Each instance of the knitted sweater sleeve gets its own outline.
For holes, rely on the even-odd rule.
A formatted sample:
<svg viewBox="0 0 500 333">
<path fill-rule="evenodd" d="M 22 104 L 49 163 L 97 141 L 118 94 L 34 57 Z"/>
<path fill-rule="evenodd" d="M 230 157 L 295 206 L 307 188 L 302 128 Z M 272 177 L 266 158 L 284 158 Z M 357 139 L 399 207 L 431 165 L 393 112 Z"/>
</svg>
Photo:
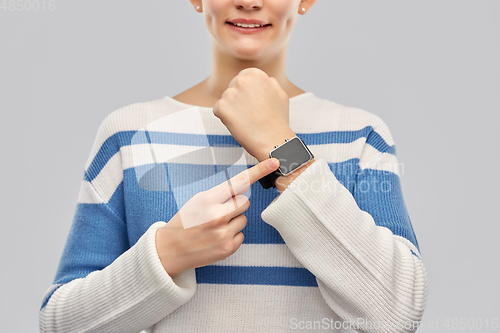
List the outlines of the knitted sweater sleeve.
<svg viewBox="0 0 500 333">
<path fill-rule="evenodd" d="M 427 279 L 416 239 L 403 201 L 399 178 L 398 166 L 393 145 L 381 151 L 374 147 L 381 138 L 377 133 L 385 132 L 384 136 L 391 138 L 387 129 L 382 123 L 365 144 L 360 159 L 353 194 L 338 181 L 325 159 L 317 156 L 316 161 L 300 174 L 261 214 L 263 220 L 277 229 L 292 253 L 316 278 L 321 294 L 330 308 L 344 320 L 345 326 L 363 332 L 414 332 L 420 323 L 427 300 Z"/>
<path fill-rule="evenodd" d="M 122 188 L 123 172 L 119 149 L 105 149 L 110 146 L 118 145 L 115 125 L 108 117 L 100 127 L 92 152 L 87 164 L 73 221 L 53 284 L 46 292 L 39 314 L 39 327 L 41 332 L 105 332 L 136 333 L 152 326 L 186 302 L 195 294 L 196 282 L 194 269 L 183 272 L 173 279 L 165 272 L 157 253 L 155 243 L 155 232 L 166 223 L 159 221 L 153 224 L 131 248 L 129 244 L 123 204 L 123 192 Z M 114 156 L 105 156 L 112 151 Z"/>
</svg>

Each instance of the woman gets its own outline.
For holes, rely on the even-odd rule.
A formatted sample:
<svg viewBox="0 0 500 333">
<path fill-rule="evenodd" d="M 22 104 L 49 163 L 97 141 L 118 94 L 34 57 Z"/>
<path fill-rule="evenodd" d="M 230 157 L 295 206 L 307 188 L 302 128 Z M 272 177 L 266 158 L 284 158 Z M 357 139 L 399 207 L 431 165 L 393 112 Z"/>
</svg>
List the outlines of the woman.
<svg viewBox="0 0 500 333">
<path fill-rule="evenodd" d="M 101 126 L 87 164 L 74 220 L 54 283 L 47 291 L 40 312 L 40 327 L 43 332 L 198 332 L 279 332 L 300 329 L 346 332 L 414 332 L 421 319 L 427 298 L 427 281 L 418 246 L 402 197 L 393 141 L 385 124 L 371 113 L 322 99 L 297 87 L 285 77 L 285 62 L 288 42 L 298 14 L 305 15 L 316 0 L 190 0 L 195 9 L 202 14 L 212 36 L 213 66 L 209 78 L 176 96 L 127 106 L 110 114 Z M 277 189 L 263 187 L 270 174 L 278 174 L 286 162 L 274 151 L 280 163 L 268 154 L 276 148 L 289 147 L 301 138 L 306 146 L 300 152 L 315 155 L 301 160 L 294 150 L 288 159 L 296 164 L 272 182 Z"/>
</svg>

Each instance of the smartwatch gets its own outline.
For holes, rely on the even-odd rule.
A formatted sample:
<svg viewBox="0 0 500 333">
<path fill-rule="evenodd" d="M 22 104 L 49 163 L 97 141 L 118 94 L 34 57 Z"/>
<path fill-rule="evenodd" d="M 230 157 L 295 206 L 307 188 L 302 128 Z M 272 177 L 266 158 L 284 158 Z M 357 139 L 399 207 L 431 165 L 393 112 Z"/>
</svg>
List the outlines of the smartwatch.
<svg viewBox="0 0 500 333">
<path fill-rule="evenodd" d="M 258 180 L 265 190 L 272 187 L 276 187 L 275 183 L 278 177 L 287 175 L 311 160 L 314 156 L 302 140 L 296 136 L 290 139 L 285 139 L 285 142 L 279 146 L 276 145 L 274 149 L 269 153 L 269 157 L 278 159 L 280 163 L 279 168 L 275 171 Z"/>
</svg>

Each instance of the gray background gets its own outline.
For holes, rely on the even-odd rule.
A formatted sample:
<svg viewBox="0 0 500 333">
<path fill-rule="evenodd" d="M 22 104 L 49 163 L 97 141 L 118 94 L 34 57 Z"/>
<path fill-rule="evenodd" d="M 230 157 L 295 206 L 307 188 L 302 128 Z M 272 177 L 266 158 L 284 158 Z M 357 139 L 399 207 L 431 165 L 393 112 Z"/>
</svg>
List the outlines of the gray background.
<svg viewBox="0 0 500 333">
<path fill-rule="evenodd" d="M 498 190 L 500 94 L 500 2 L 475 0 L 399 1 L 346 1 L 318 0 L 309 13 L 298 18 L 288 53 L 287 75 L 300 88 L 341 104 L 358 107 L 379 115 L 388 125 L 395 139 L 399 161 L 405 166 L 402 181 L 405 199 L 420 245 L 430 284 L 428 303 L 420 332 L 445 331 L 448 319 L 451 331 L 493 331 L 484 329 L 495 318 L 500 319 L 498 272 Z M 204 79 L 209 74 L 211 62 L 210 41 L 200 13 L 195 12 L 188 0 L 166 1 L 115 1 L 57 1 L 54 11 L 41 8 L 37 11 L 0 9 L 0 109 L 2 113 L 2 221 L 1 328 L 2 332 L 34 332 L 38 330 L 38 310 L 44 293 L 53 280 L 72 220 L 84 167 L 99 125 L 107 114 L 125 105 L 175 95 Z M 452 329 L 453 318 L 468 320 L 469 330 Z"/>
</svg>

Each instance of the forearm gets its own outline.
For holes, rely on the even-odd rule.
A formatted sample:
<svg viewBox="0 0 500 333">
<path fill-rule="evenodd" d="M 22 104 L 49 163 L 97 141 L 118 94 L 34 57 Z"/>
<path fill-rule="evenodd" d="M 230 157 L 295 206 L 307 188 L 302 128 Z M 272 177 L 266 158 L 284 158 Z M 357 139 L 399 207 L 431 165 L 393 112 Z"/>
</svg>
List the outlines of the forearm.
<svg viewBox="0 0 500 333">
<path fill-rule="evenodd" d="M 393 234 L 389 229 L 377 226 L 369 214 L 360 210 L 349 191 L 342 186 L 328 168 L 326 162 L 317 161 L 298 177 L 288 187 L 262 214 L 262 218 L 277 229 L 296 258 L 316 276 L 319 287 L 325 300 L 333 310 L 346 321 L 357 322 L 362 319 L 367 323 L 391 324 L 403 326 L 408 323 L 418 324 L 423 313 L 427 292 L 427 282 L 424 268 L 420 260 L 412 251 L 418 254 L 418 249 L 402 237 Z M 359 324 L 358 330 L 376 331 Z M 388 333 L 406 331 L 401 329 L 387 329 Z"/>
</svg>

